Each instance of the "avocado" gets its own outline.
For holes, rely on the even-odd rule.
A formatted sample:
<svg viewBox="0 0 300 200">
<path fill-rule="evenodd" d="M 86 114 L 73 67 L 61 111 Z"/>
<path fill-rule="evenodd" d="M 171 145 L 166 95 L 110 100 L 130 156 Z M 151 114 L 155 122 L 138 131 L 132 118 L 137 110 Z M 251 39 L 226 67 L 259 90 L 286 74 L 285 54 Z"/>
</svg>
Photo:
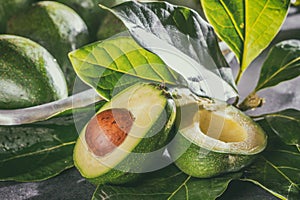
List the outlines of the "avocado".
<svg viewBox="0 0 300 200">
<path fill-rule="evenodd" d="M 64 76 L 58 64 L 48 51 L 38 44 L 28 39 L 22 37 L 10 35 L 0 35 L 0 86 L 0 109 L 12 109 L 33 106 L 53 101 L 67 97 L 67 88 Z"/>
<path fill-rule="evenodd" d="M 239 170 L 252 162 L 256 154 L 260 153 L 266 147 L 267 137 L 262 128 L 242 112 L 233 106 L 221 101 L 199 97 L 195 96 L 185 89 L 178 89 L 175 93 L 175 101 L 177 109 L 176 123 L 175 124 L 177 132 L 172 144 L 168 150 L 177 167 L 187 174 L 195 177 L 206 178 L 216 176 L 228 172 L 234 172 Z"/>
<path fill-rule="evenodd" d="M 31 5 L 32 3 L 36 1 L 37 0 L 1 0 L 0 3 L 0 33 L 5 33 L 6 31 L 6 26 L 7 22 L 12 16 L 21 11 L 25 9 Z"/>
<path fill-rule="evenodd" d="M 111 13 L 107 13 L 107 14 L 103 19 L 103 21 L 100 26 L 97 33 L 97 39 L 99 40 L 103 40 L 108 38 L 114 36 L 114 35 L 127 30 L 127 29 L 121 20 Z"/>
<path fill-rule="evenodd" d="M 88 28 L 90 34 L 90 38 L 92 42 L 96 39 L 96 35 L 97 31 L 105 16 L 107 12 L 102 9 L 97 5 L 105 0 L 83 0 L 85 1 L 79 0 L 56 0 L 56 1 L 64 4 L 75 10 L 81 17 L 85 22 Z"/>
<path fill-rule="evenodd" d="M 143 83 L 137 83 L 116 95 L 99 110 L 83 129 L 76 143 L 73 156 L 75 165 L 82 175 L 93 183 L 98 184 L 110 183 L 119 184 L 131 181 L 137 178 L 149 163 L 151 163 L 151 152 L 158 150 L 164 147 L 171 135 L 169 133 L 175 120 L 176 111 L 174 102 L 160 86 Z"/>
<path fill-rule="evenodd" d="M 89 36 L 86 24 L 84 22 L 76 12 L 70 8 L 60 3 L 48 1 L 42 1 L 35 4 L 12 18 L 8 21 L 7 32 L 13 34 L 23 36 L 29 38 L 43 46 L 56 58 L 64 73 L 67 81 L 68 89 L 69 93 L 71 93 L 76 75 L 68 58 L 68 53 L 88 43 L 89 41 Z"/>
</svg>

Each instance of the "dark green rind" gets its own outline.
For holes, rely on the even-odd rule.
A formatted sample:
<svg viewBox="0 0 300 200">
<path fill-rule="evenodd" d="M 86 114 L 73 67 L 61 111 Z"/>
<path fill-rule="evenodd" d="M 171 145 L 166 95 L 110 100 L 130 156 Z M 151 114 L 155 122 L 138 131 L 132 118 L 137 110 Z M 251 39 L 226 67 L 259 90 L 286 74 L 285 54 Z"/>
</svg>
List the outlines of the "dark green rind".
<svg viewBox="0 0 300 200">
<path fill-rule="evenodd" d="M 105 0 L 84 0 L 84 2 L 81 0 L 56 0 L 56 1 L 64 4 L 75 10 L 81 17 L 85 22 L 88 28 L 91 38 L 90 36 L 90 41 L 94 41 L 96 39 L 96 35 L 98 28 L 103 21 L 107 12 L 102 9 L 97 5 Z"/>
<path fill-rule="evenodd" d="M 37 0 L 0 0 L 0 33 L 5 33 L 6 31 L 6 26 L 7 22 L 12 16 L 21 11 L 25 9 L 31 5 L 32 3 L 36 1 Z"/>
<path fill-rule="evenodd" d="M 0 53 L 1 51 L 0 62 L 0 106 L 1 109 L 11 109 L 29 107 L 49 102 L 67 97 L 67 88 L 63 73 L 57 63 L 47 50 L 38 44 L 28 39 L 21 37 L 9 35 L 0 35 Z"/>
<path fill-rule="evenodd" d="M 108 14 L 104 17 L 103 21 L 99 27 L 97 34 L 97 39 L 99 40 L 103 40 L 113 36 L 124 31 L 127 31 L 127 29 L 121 20 L 111 13 L 106 13 Z"/>
<path fill-rule="evenodd" d="M 209 150 L 198 146 L 188 141 L 184 136 L 177 134 L 175 143 L 169 148 L 169 152 L 172 158 L 179 158 L 175 162 L 176 166 L 185 173 L 194 177 L 203 178 L 208 178 L 212 177 L 229 172 L 236 172 L 248 165 L 253 161 L 256 156 L 252 155 L 240 155 L 236 154 L 220 153 Z M 177 152 L 184 152 L 182 155 Z"/>
<path fill-rule="evenodd" d="M 60 3 L 48 1 L 43 1 L 37 3 L 10 19 L 7 26 L 7 32 L 13 34 L 20 35 L 31 39 L 37 42 L 43 46 L 56 58 L 62 69 L 66 77 L 69 93 L 71 93 L 73 88 L 74 82 L 76 75 L 68 58 L 68 53 L 88 43 L 89 41 L 89 35 L 86 24 L 84 22 L 76 12 L 70 8 Z"/>
</svg>

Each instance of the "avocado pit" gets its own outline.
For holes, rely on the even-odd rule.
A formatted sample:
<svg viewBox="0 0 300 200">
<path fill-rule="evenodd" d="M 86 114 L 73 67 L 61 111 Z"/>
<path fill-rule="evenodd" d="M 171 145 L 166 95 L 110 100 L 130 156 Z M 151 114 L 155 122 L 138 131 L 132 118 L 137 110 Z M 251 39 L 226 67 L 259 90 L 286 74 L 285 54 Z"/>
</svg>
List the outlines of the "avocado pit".
<svg viewBox="0 0 300 200">
<path fill-rule="evenodd" d="M 85 137 L 86 142 L 89 149 L 91 151 L 97 156 L 104 156 L 107 154 L 112 152 L 115 148 L 119 146 L 123 143 L 132 127 L 134 121 L 134 117 L 129 110 L 122 108 L 114 108 L 112 109 L 105 110 L 99 113 L 91 119 L 86 128 Z"/>
</svg>

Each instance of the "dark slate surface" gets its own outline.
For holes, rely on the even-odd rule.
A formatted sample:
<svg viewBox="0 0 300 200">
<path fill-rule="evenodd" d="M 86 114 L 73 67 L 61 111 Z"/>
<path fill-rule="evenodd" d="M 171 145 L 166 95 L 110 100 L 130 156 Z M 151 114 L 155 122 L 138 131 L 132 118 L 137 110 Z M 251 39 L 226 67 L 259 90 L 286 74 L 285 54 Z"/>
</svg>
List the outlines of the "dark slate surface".
<svg viewBox="0 0 300 200">
<path fill-rule="evenodd" d="M 56 200 L 61 199 L 68 200 L 79 199 L 81 200 L 90 199 L 96 186 L 94 186 L 82 178 L 76 169 L 72 168 L 51 179 L 40 182 L 34 183 L 1 182 L 0 183 L 0 200 L 22 200 L 26 199 L 31 200 Z M 300 79 L 298 78 L 289 83 L 282 84 L 277 87 L 265 91 L 260 95 L 268 95 L 277 100 L 272 102 L 272 106 L 257 111 L 259 114 L 273 109 L 276 110 L 288 107 L 292 107 L 300 109 L 300 91 L 295 89 L 295 86 L 300 84 Z M 261 199 L 272 200 L 276 198 L 258 187 L 251 183 L 238 181 L 233 181 L 225 193 L 220 199 L 236 199 L 234 200 Z M 299 11 L 294 8 L 292 8 L 287 20 L 283 26 L 281 31 L 273 43 L 286 39 L 300 39 L 300 16 Z M 252 64 L 246 73 L 249 75 L 244 77 L 241 82 L 241 88 L 245 89 L 240 93 L 243 97 L 252 89 L 247 83 L 257 81 L 259 72 L 258 67 L 266 54 L 266 51 L 261 58 L 259 58 Z"/>
</svg>

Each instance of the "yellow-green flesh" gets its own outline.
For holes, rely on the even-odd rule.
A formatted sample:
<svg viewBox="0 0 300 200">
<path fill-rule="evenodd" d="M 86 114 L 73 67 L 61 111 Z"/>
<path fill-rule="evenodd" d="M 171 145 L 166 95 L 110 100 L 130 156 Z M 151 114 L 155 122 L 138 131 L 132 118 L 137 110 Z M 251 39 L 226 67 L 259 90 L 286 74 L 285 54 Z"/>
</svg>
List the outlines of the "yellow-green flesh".
<svg viewBox="0 0 300 200">
<path fill-rule="evenodd" d="M 148 132 L 154 123 L 158 120 L 167 103 L 167 98 L 163 95 L 161 90 L 153 90 L 153 86 L 144 84 L 137 84 L 117 95 L 109 102 L 102 107 L 98 112 L 112 108 L 124 108 L 130 111 L 135 120 L 131 129 L 123 143 L 111 152 L 104 156 L 96 156 L 89 150 L 84 137 L 85 127 L 81 133 L 79 139 L 76 144 L 74 152 L 74 158 L 76 166 L 84 177 L 91 178 L 98 177 L 98 176 L 107 172 L 127 157 L 130 152 L 134 149 Z"/>
</svg>

